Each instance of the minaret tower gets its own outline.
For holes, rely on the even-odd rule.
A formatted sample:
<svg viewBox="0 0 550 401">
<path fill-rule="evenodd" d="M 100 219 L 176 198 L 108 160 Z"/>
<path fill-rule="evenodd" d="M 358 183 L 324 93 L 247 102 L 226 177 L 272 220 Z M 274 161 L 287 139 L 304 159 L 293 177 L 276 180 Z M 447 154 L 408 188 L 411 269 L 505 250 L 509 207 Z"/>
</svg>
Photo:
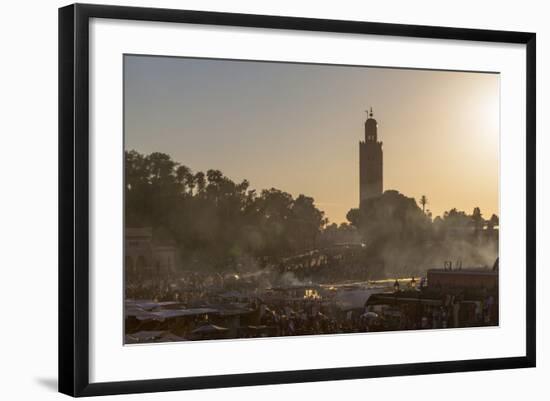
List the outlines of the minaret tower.
<svg viewBox="0 0 550 401">
<path fill-rule="evenodd" d="M 359 166 L 360 188 L 360 203 L 366 199 L 381 195 L 383 191 L 383 159 L 382 142 L 377 139 L 377 122 L 373 117 L 372 106 L 367 113 L 368 118 L 365 122 L 365 140 L 360 142 L 360 161 Z"/>
</svg>

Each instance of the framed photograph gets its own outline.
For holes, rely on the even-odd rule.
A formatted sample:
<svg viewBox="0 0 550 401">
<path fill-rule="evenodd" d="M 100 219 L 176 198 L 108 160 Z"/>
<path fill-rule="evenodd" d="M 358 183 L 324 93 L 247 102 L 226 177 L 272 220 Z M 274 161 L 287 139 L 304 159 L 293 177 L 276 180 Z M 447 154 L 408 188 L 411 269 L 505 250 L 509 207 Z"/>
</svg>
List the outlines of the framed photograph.
<svg viewBox="0 0 550 401">
<path fill-rule="evenodd" d="M 535 33 L 209 12 L 76 4 L 59 9 L 59 391 L 74 396 L 84 396 L 534 367 L 535 359 Z"/>
</svg>

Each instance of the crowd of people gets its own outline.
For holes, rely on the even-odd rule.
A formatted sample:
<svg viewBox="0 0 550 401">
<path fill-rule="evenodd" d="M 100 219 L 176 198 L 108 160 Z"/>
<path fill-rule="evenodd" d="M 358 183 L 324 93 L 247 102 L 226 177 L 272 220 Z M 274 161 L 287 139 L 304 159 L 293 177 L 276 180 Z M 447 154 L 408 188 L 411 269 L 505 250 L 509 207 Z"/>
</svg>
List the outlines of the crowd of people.
<svg viewBox="0 0 550 401">
<path fill-rule="evenodd" d="M 283 269 L 256 274 L 226 274 L 189 272 L 163 280 L 144 282 L 126 287 L 126 299 L 147 300 L 159 303 L 171 301 L 171 307 L 183 309 L 211 309 L 211 311 L 161 322 L 155 321 L 144 323 L 134 320 L 126 327 L 131 330 L 155 329 L 166 329 L 186 339 L 194 339 L 192 333 L 205 324 L 214 324 L 220 330 L 210 333 L 203 333 L 199 339 L 288 336 L 368 332 L 379 331 L 429 329 L 490 325 L 498 324 L 498 300 L 491 294 L 476 296 L 452 295 L 435 288 L 426 288 L 426 279 L 409 279 L 400 288 L 399 281 L 384 280 L 376 282 L 377 286 L 386 285 L 381 292 L 351 307 L 342 305 L 335 299 L 346 290 L 343 286 L 329 286 L 302 282 L 300 272 L 322 271 L 331 260 L 326 258 L 313 265 L 301 263 L 296 258 Z M 371 285 L 357 283 L 349 286 Z M 269 285 L 275 280 L 279 286 Z"/>
</svg>

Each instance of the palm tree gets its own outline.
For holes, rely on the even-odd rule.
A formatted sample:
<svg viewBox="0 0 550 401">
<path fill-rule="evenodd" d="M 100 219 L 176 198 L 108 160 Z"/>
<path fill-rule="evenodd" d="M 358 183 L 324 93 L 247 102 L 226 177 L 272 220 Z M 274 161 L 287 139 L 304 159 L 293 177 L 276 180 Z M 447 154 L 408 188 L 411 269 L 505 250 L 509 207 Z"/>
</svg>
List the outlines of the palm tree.
<svg viewBox="0 0 550 401">
<path fill-rule="evenodd" d="M 419 203 L 422 207 L 423 214 L 424 212 L 425 214 L 425 208 L 428 203 L 428 200 L 426 196 L 424 195 L 422 195 L 419 201 Z"/>
</svg>

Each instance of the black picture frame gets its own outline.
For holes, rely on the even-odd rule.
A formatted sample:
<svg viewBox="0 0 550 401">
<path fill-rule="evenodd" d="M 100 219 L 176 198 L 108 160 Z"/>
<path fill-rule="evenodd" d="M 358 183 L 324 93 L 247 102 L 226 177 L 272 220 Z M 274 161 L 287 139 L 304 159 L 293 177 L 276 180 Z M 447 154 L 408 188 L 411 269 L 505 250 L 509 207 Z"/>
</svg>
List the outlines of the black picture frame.
<svg viewBox="0 0 550 401">
<path fill-rule="evenodd" d="M 535 249 L 536 221 L 535 187 L 536 105 L 536 37 L 534 33 L 424 26 L 243 14 L 97 5 L 73 4 L 59 9 L 59 294 L 59 391 L 72 396 L 84 396 L 165 391 L 351 379 L 534 367 L 536 363 L 536 295 L 535 291 L 536 271 Z M 88 131 L 89 89 L 88 73 L 89 49 L 89 22 L 91 18 L 152 21 L 246 27 L 394 36 L 525 44 L 526 48 L 526 148 L 527 156 L 526 275 L 526 356 L 517 357 L 387 365 L 207 376 L 95 383 L 89 382 L 89 221 L 89 135 Z"/>
</svg>

